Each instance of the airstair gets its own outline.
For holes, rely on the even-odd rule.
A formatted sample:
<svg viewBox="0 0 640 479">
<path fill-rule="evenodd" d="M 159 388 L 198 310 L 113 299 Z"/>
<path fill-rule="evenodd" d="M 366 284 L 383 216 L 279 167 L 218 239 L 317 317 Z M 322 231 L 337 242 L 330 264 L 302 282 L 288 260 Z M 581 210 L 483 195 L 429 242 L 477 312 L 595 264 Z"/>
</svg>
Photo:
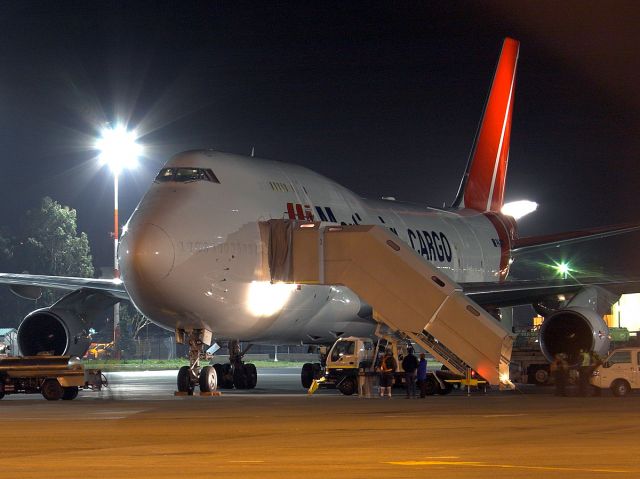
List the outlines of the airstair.
<svg viewBox="0 0 640 479">
<path fill-rule="evenodd" d="M 375 320 L 402 336 L 410 338 L 453 371 L 464 375 L 470 367 L 493 385 L 511 386 L 508 372 L 513 340 L 511 334 L 493 317 L 464 294 L 461 287 L 424 259 L 392 233 L 383 227 L 367 225 L 341 226 L 283 220 L 271 220 L 260 224 L 263 240 L 267 246 L 269 274 L 272 281 L 305 284 L 345 285 L 373 308 Z"/>
</svg>

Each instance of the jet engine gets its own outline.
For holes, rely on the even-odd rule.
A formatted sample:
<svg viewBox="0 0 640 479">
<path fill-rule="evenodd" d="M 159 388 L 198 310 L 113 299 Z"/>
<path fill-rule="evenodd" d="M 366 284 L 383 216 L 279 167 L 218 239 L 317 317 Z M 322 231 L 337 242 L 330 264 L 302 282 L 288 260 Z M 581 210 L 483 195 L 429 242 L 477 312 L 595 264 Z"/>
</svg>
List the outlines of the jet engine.
<svg viewBox="0 0 640 479">
<path fill-rule="evenodd" d="M 574 365 L 578 363 L 580 350 L 592 351 L 604 357 L 609 350 L 609 331 L 606 324 L 598 313 L 589 308 L 573 306 L 565 309 L 557 310 L 545 319 L 540 329 L 539 335 L 540 347 L 547 360 L 552 361 L 557 353 L 566 353 L 569 364 Z"/>
<path fill-rule="evenodd" d="M 42 353 L 57 355 L 83 356 L 91 342 L 85 322 L 80 316 L 69 310 L 49 308 L 43 308 L 34 311 L 27 315 L 20 324 L 17 335 L 18 346 L 22 355 L 30 356 Z"/>
</svg>

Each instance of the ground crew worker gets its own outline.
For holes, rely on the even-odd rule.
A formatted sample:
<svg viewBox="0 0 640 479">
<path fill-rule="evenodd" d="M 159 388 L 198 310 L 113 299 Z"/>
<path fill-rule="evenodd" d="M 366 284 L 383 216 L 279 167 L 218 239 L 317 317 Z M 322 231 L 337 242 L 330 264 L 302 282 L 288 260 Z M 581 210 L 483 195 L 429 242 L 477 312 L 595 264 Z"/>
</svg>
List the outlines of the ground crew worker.
<svg viewBox="0 0 640 479">
<path fill-rule="evenodd" d="M 589 353 L 585 350 L 581 349 L 579 357 L 580 358 L 579 379 L 579 392 L 581 396 L 587 396 L 589 387 L 589 380 L 592 372 L 591 365 L 591 357 Z"/>
<path fill-rule="evenodd" d="M 417 382 L 420 389 L 420 397 L 422 398 L 426 397 L 426 385 L 427 385 L 426 381 L 427 375 L 427 361 L 425 357 L 425 353 L 421 353 L 417 371 Z"/>
<path fill-rule="evenodd" d="M 409 348 L 407 356 L 403 359 L 402 364 L 403 369 L 405 373 L 406 391 L 406 398 L 416 398 L 416 371 L 418 367 L 418 361 L 414 354 L 413 349 Z"/>
<path fill-rule="evenodd" d="M 393 356 L 391 348 L 388 348 L 382 358 L 380 370 L 381 374 L 380 381 L 380 395 L 382 398 L 385 394 L 389 397 L 391 397 L 391 389 L 394 379 L 394 373 L 398 367 L 395 359 Z"/>
<path fill-rule="evenodd" d="M 553 375 L 556 389 L 555 394 L 557 396 L 566 396 L 566 386 L 568 374 L 568 364 L 564 357 L 564 353 L 559 353 L 555 355 L 555 356 L 550 368 Z"/>
</svg>

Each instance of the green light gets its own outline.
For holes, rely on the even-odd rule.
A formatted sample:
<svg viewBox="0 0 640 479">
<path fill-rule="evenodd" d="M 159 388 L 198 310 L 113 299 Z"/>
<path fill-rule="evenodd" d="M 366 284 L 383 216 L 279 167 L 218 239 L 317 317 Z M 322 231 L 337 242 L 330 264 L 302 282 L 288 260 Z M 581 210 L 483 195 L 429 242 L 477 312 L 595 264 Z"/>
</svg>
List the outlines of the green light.
<svg viewBox="0 0 640 479">
<path fill-rule="evenodd" d="M 570 267 L 570 264 L 566 262 L 561 262 L 559 263 L 555 263 L 555 265 L 553 266 L 556 271 L 556 273 L 564 279 L 567 279 L 569 273 L 573 271 Z"/>
</svg>

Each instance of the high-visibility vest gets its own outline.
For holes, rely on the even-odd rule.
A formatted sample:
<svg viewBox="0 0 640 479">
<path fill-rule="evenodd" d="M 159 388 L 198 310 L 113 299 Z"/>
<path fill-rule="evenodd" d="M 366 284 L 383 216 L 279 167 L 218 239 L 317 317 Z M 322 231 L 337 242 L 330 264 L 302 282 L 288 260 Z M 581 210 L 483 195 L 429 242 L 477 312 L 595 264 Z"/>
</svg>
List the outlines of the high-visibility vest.
<svg viewBox="0 0 640 479">
<path fill-rule="evenodd" d="M 588 353 L 584 352 L 583 354 L 582 352 L 582 366 L 590 366 L 590 356 Z"/>
</svg>

